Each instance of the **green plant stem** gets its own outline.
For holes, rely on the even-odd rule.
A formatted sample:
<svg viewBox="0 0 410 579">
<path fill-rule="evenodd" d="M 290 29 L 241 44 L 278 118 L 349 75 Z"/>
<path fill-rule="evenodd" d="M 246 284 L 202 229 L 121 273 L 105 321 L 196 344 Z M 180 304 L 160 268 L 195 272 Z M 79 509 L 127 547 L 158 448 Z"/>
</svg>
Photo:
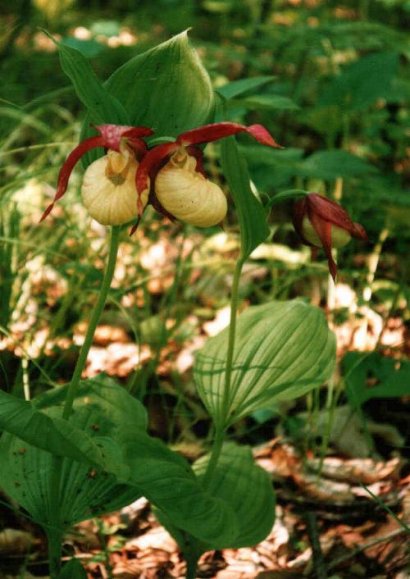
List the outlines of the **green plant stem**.
<svg viewBox="0 0 410 579">
<path fill-rule="evenodd" d="M 60 573 L 61 569 L 61 549 L 63 534 L 59 529 L 51 528 L 51 527 L 47 529 L 48 554 L 49 562 L 49 574 L 51 579 L 57 579 Z"/>
<path fill-rule="evenodd" d="M 68 389 L 62 416 L 65 420 L 69 419 L 81 377 L 94 336 L 96 328 L 104 308 L 114 273 L 118 250 L 119 242 L 120 226 L 112 226 L 107 264 L 97 302 L 92 313 L 86 334 Z M 61 566 L 61 551 L 63 532 L 63 526 L 60 515 L 61 509 L 61 481 L 63 461 L 62 456 L 53 456 L 51 462 L 51 469 L 49 487 L 49 507 L 50 511 L 49 524 L 47 529 L 49 562 L 50 568 L 50 577 L 54 579 L 58 577 Z"/>
<path fill-rule="evenodd" d="M 215 427 L 215 429 L 213 441 L 210 458 L 208 462 L 205 474 L 203 479 L 203 483 L 204 487 L 208 487 L 219 458 L 221 453 L 222 448 L 225 434 L 225 429 L 221 428 Z"/>
<path fill-rule="evenodd" d="M 76 393 L 86 362 L 90 348 L 92 344 L 96 328 L 102 314 L 111 285 L 112 280 L 114 273 L 118 250 L 120 226 L 113 226 L 111 230 L 111 234 L 108 259 L 105 272 L 99 293 L 98 299 L 92 314 L 86 334 L 68 389 L 63 412 L 63 418 L 68 419 L 71 413 Z"/>
<path fill-rule="evenodd" d="M 197 575 L 198 557 L 195 552 L 195 554 L 194 554 L 190 556 L 186 554 L 184 556 L 187 563 L 186 575 L 186 579 L 196 579 Z"/>
<path fill-rule="evenodd" d="M 242 270 L 245 260 L 241 255 L 235 266 L 231 296 L 230 313 L 230 319 L 228 343 L 225 380 L 225 387 L 222 405 L 222 418 L 221 422 L 224 428 L 229 417 L 231 394 L 232 369 L 236 331 L 237 313 L 239 302 L 239 284 Z"/>
<path fill-rule="evenodd" d="M 320 543 L 319 534 L 317 523 L 316 515 L 313 513 L 308 511 L 305 515 L 307 530 L 310 544 L 311 544 L 313 564 L 316 579 L 327 579 L 326 567 L 323 554 Z"/>
<path fill-rule="evenodd" d="M 204 477 L 203 482 L 204 486 L 208 486 L 216 467 L 222 448 L 226 429 L 228 425 L 231 396 L 231 387 L 233 359 L 235 342 L 236 330 L 237 313 L 239 302 L 239 285 L 242 270 L 245 260 L 242 254 L 237 261 L 235 267 L 232 286 L 230 309 L 230 319 L 227 354 L 225 376 L 225 386 L 220 415 L 215 422 L 215 431 L 211 454 Z"/>
</svg>

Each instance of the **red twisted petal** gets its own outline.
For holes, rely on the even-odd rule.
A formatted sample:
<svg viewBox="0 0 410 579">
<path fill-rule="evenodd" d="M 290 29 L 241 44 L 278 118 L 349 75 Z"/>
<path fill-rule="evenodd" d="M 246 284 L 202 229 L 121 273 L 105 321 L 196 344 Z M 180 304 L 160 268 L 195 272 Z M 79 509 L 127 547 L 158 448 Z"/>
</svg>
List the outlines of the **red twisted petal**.
<svg viewBox="0 0 410 579">
<path fill-rule="evenodd" d="M 157 171 L 158 171 L 163 161 L 171 154 L 179 148 L 178 143 L 174 142 L 158 145 L 146 153 L 138 167 L 136 175 L 136 187 L 139 199 L 143 191 L 147 189 L 150 176 Z"/>
<path fill-rule="evenodd" d="M 352 235 L 357 234 L 357 230 L 347 211 L 336 202 L 321 195 L 312 193 L 306 197 L 310 212 L 318 216 L 322 219 L 330 222 L 340 228 L 348 232 Z"/>
<path fill-rule="evenodd" d="M 177 138 L 177 142 L 182 146 L 193 145 L 215 141 L 226 137 L 234 135 L 240 132 L 246 132 L 262 144 L 278 148 L 281 148 L 275 141 L 267 130 L 261 125 L 252 125 L 248 127 L 237 123 L 227 122 L 221 122 L 206 125 L 183 133 Z"/>
<path fill-rule="evenodd" d="M 329 271 L 334 281 L 336 281 L 337 270 L 337 266 L 333 258 L 332 253 L 332 239 L 331 237 L 332 223 L 323 219 L 318 215 L 312 211 L 308 211 L 308 217 L 312 225 L 321 241 L 324 250 L 328 261 Z"/>
<path fill-rule="evenodd" d="M 368 237 L 366 232 L 364 228 L 361 224 L 354 222 L 353 225 L 354 227 L 351 233 L 353 237 L 361 239 L 368 241 Z"/>
<path fill-rule="evenodd" d="M 58 178 L 57 190 L 54 199 L 44 212 L 40 220 L 41 223 L 49 214 L 53 208 L 55 203 L 63 196 L 66 191 L 70 176 L 76 164 L 85 153 L 96 147 L 106 147 L 106 142 L 103 136 L 95 136 L 84 140 L 70 153 L 60 170 Z"/>
<path fill-rule="evenodd" d="M 207 176 L 204 169 L 203 160 L 203 155 L 202 150 L 194 146 L 189 146 L 185 149 L 187 149 L 188 154 L 195 158 L 196 160 L 196 165 L 195 170 L 206 178 L 207 178 Z"/>
<path fill-rule="evenodd" d="M 246 132 L 252 136 L 256 140 L 260 143 L 264 145 L 276 148 L 284 148 L 276 142 L 268 131 L 262 125 L 258 124 L 254 124 L 246 128 Z"/>
</svg>

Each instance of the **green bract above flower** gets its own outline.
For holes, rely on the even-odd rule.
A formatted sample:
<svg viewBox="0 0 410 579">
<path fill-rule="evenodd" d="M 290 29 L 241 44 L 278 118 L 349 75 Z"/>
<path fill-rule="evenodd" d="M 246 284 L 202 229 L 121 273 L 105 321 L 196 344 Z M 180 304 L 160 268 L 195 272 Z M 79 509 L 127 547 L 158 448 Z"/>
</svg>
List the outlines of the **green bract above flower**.
<svg viewBox="0 0 410 579">
<path fill-rule="evenodd" d="M 314 193 L 310 193 L 295 203 L 293 211 L 293 223 L 296 231 L 304 243 L 314 248 L 323 248 L 326 254 L 330 273 L 335 281 L 337 273 L 337 266 L 332 256 L 332 248 L 337 248 L 342 247 L 348 243 L 352 237 L 359 238 L 365 240 L 369 239 L 363 227 L 358 223 L 353 222 L 346 211 L 337 203 L 321 195 Z"/>
</svg>

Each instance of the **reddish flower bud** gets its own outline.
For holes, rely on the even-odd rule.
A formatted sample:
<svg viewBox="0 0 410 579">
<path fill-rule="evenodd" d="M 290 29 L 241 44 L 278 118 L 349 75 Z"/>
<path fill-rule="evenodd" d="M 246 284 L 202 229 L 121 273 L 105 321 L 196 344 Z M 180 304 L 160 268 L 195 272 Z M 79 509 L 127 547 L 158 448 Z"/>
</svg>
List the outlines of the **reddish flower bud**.
<svg viewBox="0 0 410 579">
<path fill-rule="evenodd" d="M 330 273 L 335 281 L 337 273 L 337 266 L 332 256 L 332 248 L 337 248 L 342 247 L 348 243 L 352 237 L 359 238 L 365 240 L 369 239 L 363 227 L 359 224 L 352 221 L 346 211 L 337 203 L 321 195 L 314 193 L 310 193 L 295 203 L 293 211 L 293 223 L 296 231 L 305 244 L 315 248 L 323 248 L 326 254 Z"/>
</svg>

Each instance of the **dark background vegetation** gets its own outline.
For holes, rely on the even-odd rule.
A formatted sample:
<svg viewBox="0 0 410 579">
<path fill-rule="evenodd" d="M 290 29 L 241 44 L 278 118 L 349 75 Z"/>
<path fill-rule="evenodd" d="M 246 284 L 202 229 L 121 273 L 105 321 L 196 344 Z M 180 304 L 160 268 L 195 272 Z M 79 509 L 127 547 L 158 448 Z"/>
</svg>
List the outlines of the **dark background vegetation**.
<svg viewBox="0 0 410 579">
<path fill-rule="evenodd" d="M 216 88 L 244 78 L 266 77 L 266 83 L 231 101 L 229 113 L 232 120 L 263 123 L 286 149 L 269 151 L 241 138 L 253 179 L 267 208 L 277 192 L 297 187 L 326 194 L 342 203 L 354 218 L 365 226 L 371 242 L 367 245 L 352 243 L 341 252 L 339 289 L 328 288 L 325 262 L 310 263 L 290 225 L 290 206 L 275 206 L 270 215 L 272 237 L 256 252 L 248 278 L 244 277 L 242 294 L 249 304 L 301 295 L 327 308 L 332 322 L 341 327 L 340 358 L 349 350 L 364 350 L 369 377 L 384 384 L 379 367 L 385 354 L 400 359 L 400 372 L 407 368 L 408 280 L 409 219 L 408 103 L 410 94 L 408 71 L 409 41 L 406 32 L 409 21 L 410 5 L 407 1 L 382 0 L 354 2 L 226 0 L 183 2 L 179 0 L 96 2 L 36 0 L 1 4 L 2 34 L 0 39 L 1 187 L 2 277 L 2 330 L 13 333 L 13 326 L 23 324 L 25 345 L 44 330 L 52 341 L 60 334 L 68 337 L 85 318 L 100 278 L 98 227 L 91 227 L 76 197 L 77 177 L 52 226 L 37 227 L 36 221 L 53 189 L 59 165 L 76 141 L 83 117 L 81 106 L 59 65 L 58 53 L 44 30 L 83 52 L 91 61 L 99 77 L 104 80 L 127 59 L 191 26 L 190 38 L 200 54 Z M 136 258 L 125 275 L 128 284 L 116 294 L 122 308 L 129 294 L 132 307 L 116 313 L 114 303 L 107 315 L 122 322 L 128 336 L 157 350 L 153 359 L 146 366 L 143 381 L 150 383 L 169 341 L 194 340 L 201 323 L 227 304 L 229 289 L 229 259 L 236 255 L 214 230 L 209 248 L 200 232 L 161 222 L 157 215 L 145 221 L 141 246 L 162 246 L 157 287 L 153 292 L 137 246 L 128 241 L 127 251 Z M 41 346 L 28 359 L 24 372 L 14 347 L 3 351 L 4 388 L 21 390 L 22 373 L 33 379 L 32 388 L 42 390 L 38 356 L 44 356 L 48 347 L 40 338 Z M 49 380 L 68 379 L 76 347 L 71 342 L 67 350 L 53 343 L 45 364 Z M 49 269 L 55 281 L 33 280 L 29 265 L 34 262 Z M 217 147 L 208 147 L 208 172 L 220 180 Z M 151 319 L 163 329 L 155 338 L 143 334 Z M 196 270 L 198 254 L 207 264 L 196 276 L 194 286 L 185 283 Z M 224 234 L 236 234 L 235 214 L 231 211 Z M 41 283 L 61 285 L 51 298 Z M 355 353 L 348 353 L 343 367 L 356 364 Z M 188 325 L 189 314 L 197 315 L 199 305 L 199 319 Z M 178 251 L 168 245 L 173 238 L 179 242 Z M 31 302 L 34 312 L 28 320 L 27 308 Z M 359 399 L 373 398 L 367 391 Z M 165 329 L 170 317 L 172 330 Z"/>
<path fill-rule="evenodd" d="M 290 205 L 274 205 L 269 217 L 271 236 L 253 255 L 244 274 L 240 296 L 249 304 L 301 296 L 325 308 L 338 336 L 340 365 L 332 393 L 319 392 L 289 408 L 270 408 L 237 426 L 243 441 L 261 444 L 280 431 L 303 450 L 327 448 L 343 455 L 388 457 L 408 454 L 410 374 L 408 359 L 410 214 L 409 110 L 410 2 L 406 0 L 242 0 L 152 1 L 0 0 L 0 258 L 1 294 L 0 327 L 3 337 L 0 353 L 0 384 L 3 389 L 20 395 L 28 387 L 33 395 L 69 378 L 78 348 L 75 336 L 81 334 L 101 278 L 104 229 L 90 222 L 79 200 L 80 170 L 73 176 L 69 191 L 51 221 L 38 227 L 38 219 L 51 198 L 61 162 L 79 139 L 84 112 L 61 68 L 56 49 L 43 30 L 75 47 L 91 60 L 94 70 L 103 81 L 123 62 L 187 28 L 216 88 L 246 78 L 267 77 L 265 82 L 230 102 L 230 120 L 263 123 L 285 149 L 267 151 L 244 138 L 239 139 L 255 185 L 266 208 L 281 190 L 299 188 L 319 192 L 339 201 L 368 232 L 370 244 L 352 243 L 339 252 L 340 275 L 336 288 L 329 283 L 324 259 L 312 263 L 292 231 Z M 124 237 L 121 266 L 88 372 L 104 371 L 115 376 L 150 407 L 152 431 L 172 443 L 202 444 L 208 430 L 208 420 L 195 395 L 190 372 L 192 352 L 211 331 L 206 324 L 221 318 L 228 302 L 233 262 L 237 253 L 235 212 L 232 208 L 223 232 L 215 228 L 204 232 L 148 214 L 135 239 Z M 311 416 L 332 409 L 334 426 L 347 407 L 360 426 L 346 426 L 348 437 L 343 447 L 331 427 L 325 438 Z M 217 146 L 207 146 L 207 172 L 221 183 Z"/>
<path fill-rule="evenodd" d="M 231 102 L 230 115 L 233 120 L 264 123 L 285 149 L 281 151 L 265 150 L 243 139 L 243 148 L 255 183 L 266 205 L 281 190 L 297 187 L 326 194 L 341 202 L 369 233 L 369 245 L 350 244 L 339 257 L 342 267 L 340 292 L 326 289 L 327 278 L 324 263 L 309 263 L 291 228 L 289 206 L 276 206 L 270 216 L 273 243 L 263 245 L 253 262 L 261 265 L 260 279 L 251 274 L 243 283 L 243 297 L 252 303 L 301 295 L 329 308 L 331 318 L 340 325 L 350 324 L 349 336 L 341 343 L 341 356 L 349 349 L 372 351 L 376 365 L 381 363 L 379 353 L 402 358 L 407 354 L 409 218 L 408 104 L 410 93 L 408 70 L 409 42 L 406 33 L 410 12 L 409 2 L 388 0 L 351 2 L 226 0 L 187 2 L 164 0 L 156 2 L 93 2 L 36 0 L 2 4 L 1 69 L 1 223 L 3 239 L 14 240 L 3 245 L 2 327 L 8 332 L 20 313 L 27 322 L 26 341 L 47 326 L 51 337 L 60 333 L 69 336 L 88 310 L 89 294 L 100 278 L 99 263 L 92 246 L 87 219 L 79 206 L 74 184 L 63 209 L 63 216 L 51 226 L 37 227 L 36 220 L 55 183 L 58 167 L 77 138 L 82 119 L 82 108 L 59 65 L 58 54 L 44 29 L 89 56 L 98 75 L 104 80 L 127 59 L 191 26 L 191 37 L 217 87 L 239 79 L 266 76 L 266 84 Z M 172 293 L 163 283 L 153 294 L 141 283 L 143 308 L 127 312 L 126 332 L 141 335 L 140 324 L 160 314 L 174 319 L 174 329 L 157 338 L 159 349 L 149 373 L 157 367 L 161 349 L 186 321 L 186 316 L 198 305 L 209 305 L 205 318 L 227 303 L 229 280 L 223 263 L 205 267 L 194 290 L 182 282 L 192 273 L 181 265 L 181 257 L 170 252 L 162 264 L 175 265 L 179 274 L 172 282 Z M 22 303 L 25 284 L 33 284 L 26 265 L 37 259 L 59 273 L 55 275 L 66 284 L 55 299 L 46 297 L 41 287 Z M 178 224 L 161 226 L 157 216 L 145 225 L 143 245 L 150 239 L 154 245 L 187 235 Z M 6 350 L 3 371 L 6 389 L 21 388 L 20 362 Z M 49 362 L 54 380 L 68 377 L 72 361 L 66 350 Z M 209 172 L 219 178 L 217 149 L 209 147 Z M 203 235 L 195 231 L 190 252 L 191 259 L 203 244 Z M 36 360 L 28 359 L 28 375 L 40 379 Z M 147 273 L 138 261 L 138 249 L 130 247 L 136 258 L 132 273 Z M 236 232 L 234 212 L 226 225 L 226 233 Z M 34 299 L 35 314 L 27 321 L 27 303 Z M 80 289 L 81 299 L 70 294 L 73 284 Z M 383 337 L 392 329 L 394 336 L 383 346 Z M 358 325 L 365 328 L 360 340 L 355 339 Z M 192 339 L 198 327 L 188 330 L 187 339 Z M 343 305 L 343 290 L 352 292 Z M 121 300 L 128 290 L 118 290 Z M 47 256 L 39 257 L 39 246 Z M 44 354 L 45 344 L 38 351 Z"/>
</svg>

